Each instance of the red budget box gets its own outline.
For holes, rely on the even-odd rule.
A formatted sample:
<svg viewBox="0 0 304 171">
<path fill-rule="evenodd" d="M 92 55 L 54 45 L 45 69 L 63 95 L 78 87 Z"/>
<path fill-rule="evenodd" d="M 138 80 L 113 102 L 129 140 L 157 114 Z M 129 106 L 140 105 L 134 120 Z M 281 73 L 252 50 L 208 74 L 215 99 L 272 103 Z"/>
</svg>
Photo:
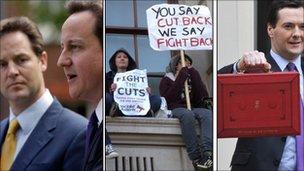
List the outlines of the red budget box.
<svg viewBox="0 0 304 171">
<path fill-rule="evenodd" d="M 290 135 L 295 135 L 300 134 L 300 102 L 299 79 L 299 73 L 293 72 L 276 72 L 276 73 L 242 74 L 218 74 L 218 85 L 217 83 L 218 99 L 218 138 L 239 137 L 279 136 Z"/>
</svg>

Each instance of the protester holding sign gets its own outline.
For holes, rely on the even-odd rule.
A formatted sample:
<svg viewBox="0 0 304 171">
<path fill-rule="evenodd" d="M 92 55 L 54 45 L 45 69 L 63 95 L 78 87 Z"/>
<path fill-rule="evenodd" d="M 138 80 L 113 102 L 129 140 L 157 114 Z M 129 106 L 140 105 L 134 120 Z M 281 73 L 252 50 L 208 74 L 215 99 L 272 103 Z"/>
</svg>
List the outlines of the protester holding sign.
<svg viewBox="0 0 304 171">
<path fill-rule="evenodd" d="M 116 90 L 117 86 L 114 82 L 114 78 L 117 73 L 124 73 L 124 72 L 133 70 L 137 68 L 137 66 L 135 62 L 128 52 L 124 49 L 118 49 L 112 56 L 109 61 L 109 63 L 111 71 L 109 71 L 106 75 L 106 115 L 109 115 L 110 108 L 111 108 L 114 102 L 113 93 Z M 147 91 L 150 93 L 149 97 L 151 109 L 152 112 L 155 113 L 159 110 L 161 102 L 161 101 L 160 97 L 155 95 L 151 95 L 151 91 L 149 87 L 147 87 Z M 121 111 L 117 111 L 117 115 L 121 116 L 125 116 Z M 151 112 L 144 116 L 152 116 Z"/>
<path fill-rule="evenodd" d="M 173 117 L 178 118 L 180 122 L 181 126 L 182 136 L 186 146 L 189 158 L 192 160 L 195 169 L 202 169 L 211 168 L 213 164 L 212 157 L 212 142 L 213 144 L 212 135 L 212 113 L 210 110 L 202 108 L 203 104 L 203 98 L 208 96 L 206 88 L 197 70 L 192 67 L 192 60 L 189 56 L 185 55 L 186 61 L 186 67 L 181 67 L 181 57 L 179 56 L 172 58 L 167 69 L 166 74 L 161 80 L 159 88 L 161 96 L 165 97 L 169 108 L 172 112 Z M 191 106 L 193 107 L 191 111 L 186 108 L 186 103 L 184 89 L 184 82 L 187 80 L 189 84 Z M 197 136 L 195 126 L 195 119 L 199 122 L 201 134 L 200 138 L 200 142 L 197 141 Z M 200 150 L 200 143 L 202 148 Z"/>
</svg>

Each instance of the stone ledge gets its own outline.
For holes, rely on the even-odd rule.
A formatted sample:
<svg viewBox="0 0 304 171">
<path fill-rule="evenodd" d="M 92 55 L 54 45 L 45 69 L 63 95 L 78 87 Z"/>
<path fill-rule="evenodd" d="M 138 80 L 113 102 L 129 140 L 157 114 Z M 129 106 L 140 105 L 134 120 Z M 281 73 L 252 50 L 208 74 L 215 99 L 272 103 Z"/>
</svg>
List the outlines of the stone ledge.
<svg viewBox="0 0 304 171">
<path fill-rule="evenodd" d="M 165 146 L 185 146 L 182 140 L 181 135 L 180 125 L 178 119 L 172 118 L 154 118 L 132 117 L 116 117 L 112 118 L 107 116 L 106 120 L 107 126 L 106 125 L 107 130 L 111 137 L 113 144 L 126 144 L 133 145 L 137 144 Z"/>
<path fill-rule="evenodd" d="M 107 129 L 108 132 L 113 133 L 123 133 L 144 134 L 160 134 L 165 135 L 163 134 L 176 135 L 181 135 L 180 125 L 178 119 L 174 118 L 155 118 L 133 117 L 106 117 Z M 123 127 L 125 129 L 120 129 Z"/>
</svg>

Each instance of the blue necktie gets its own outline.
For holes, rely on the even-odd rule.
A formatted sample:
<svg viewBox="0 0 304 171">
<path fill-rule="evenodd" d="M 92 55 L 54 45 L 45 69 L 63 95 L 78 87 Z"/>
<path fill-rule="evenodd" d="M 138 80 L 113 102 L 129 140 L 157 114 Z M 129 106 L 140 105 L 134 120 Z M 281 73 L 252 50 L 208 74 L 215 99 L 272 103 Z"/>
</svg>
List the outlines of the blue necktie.
<svg viewBox="0 0 304 171">
<path fill-rule="evenodd" d="M 301 113 L 300 117 L 301 133 L 300 135 L 296 136 L 296 144 L 297 162 L 297 170 L 301 171 L 304 170 L 304 137 L 304 132 L 303 109 L 303 102 L 301 99 Z M 292 72 L 296 72 L 298 71 L 295 65 L 295 64 L 290 62 L 286 67 L 286 70 Z"/>
<path fill-rule="evenodd" d="M 95 135 L 98 128 L 98 119 L 96 115 L 95 110 L 91 115 L 87 128 L 86 137 L 86 145 L 85 152 L 86 156 L 88 155 L 94 136 Z"/>
</svg>

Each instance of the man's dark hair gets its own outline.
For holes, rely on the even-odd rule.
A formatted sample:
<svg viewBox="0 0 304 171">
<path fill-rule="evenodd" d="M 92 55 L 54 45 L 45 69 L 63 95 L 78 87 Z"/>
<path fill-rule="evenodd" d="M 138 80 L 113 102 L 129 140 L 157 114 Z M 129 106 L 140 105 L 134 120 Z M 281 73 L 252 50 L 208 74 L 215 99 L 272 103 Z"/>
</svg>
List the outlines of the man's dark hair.
<svg viewBox="0 0 304 171">
<path fill-rule="evenodd" d="M 39 58 L 44 50 L 44 44 L 42 36 L 36 24 L 28 18 L 26 17 L 11 17 L 13 18 L 8 18 L 0 21 L 0 38 L 5 35 L 9 33 L 16 32 L 20 31 L 21 32 L 25 34 L 28 38 L 31 44 L 32 48 L 32 49 Z"/>
<path fill-rule="evenodd" d="M 273 0 L 272 4 L 270 5 L 270 9 L 268 13 L 267 24 L 272 25 L 270 26 L 275 27 L 277 23 L 278 19 L 278 14 L 279 10 L 283 9 L 284 8 L 304 8 L 304 5 L 303 0 Z"/>
<path fill-rule="evenodd" d="M 94 1 L 69 1 L 66 5 L 69 15 L 71 15 L 75 13 L 77 13 L 85 11 L 90 11 L 96 18 L 95 28 L 93 31 L 96 36 L 99 40 L 101 47 L 103 44 L 103 10 L 101 1 L 96 0 Z"/>
</svg>

